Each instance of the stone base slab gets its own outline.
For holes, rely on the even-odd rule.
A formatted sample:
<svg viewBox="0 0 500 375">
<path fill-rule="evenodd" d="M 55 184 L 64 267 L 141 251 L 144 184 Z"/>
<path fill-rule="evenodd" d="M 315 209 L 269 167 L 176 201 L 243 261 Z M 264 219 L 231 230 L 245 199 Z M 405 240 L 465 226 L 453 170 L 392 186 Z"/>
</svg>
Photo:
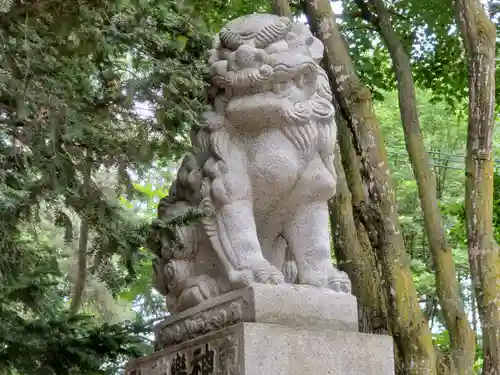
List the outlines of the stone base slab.
<svg viewBox="0 0 500 375">
<path fill-rule="evenodd" d="M 394 367 L 392 339 L 388 336 L 383 336 L 341 331 L 318 329 L 309 329 L 271 324 L 253 323 L 239 323 L 231 327 L 207 334 L 133 361 L 128 364 L 125 375 L 341 375 L 394 375 Z"/>
<path fill-rule="evenodd" d="M 257 284 L 246 288 L 233 291 L 215 298 L 210 299 L 193 308 L 184 311 L 167 318 L 155 327 L 155 341 L 159 350 L 210 332 L 244 322 L 276 324 L 288 327 L 323 329 L 358 332 L 357 302 L 353 295 L 335 292 L 331 290 L 307 286 L 285 284 L 276 285 Z"/>
</svg>

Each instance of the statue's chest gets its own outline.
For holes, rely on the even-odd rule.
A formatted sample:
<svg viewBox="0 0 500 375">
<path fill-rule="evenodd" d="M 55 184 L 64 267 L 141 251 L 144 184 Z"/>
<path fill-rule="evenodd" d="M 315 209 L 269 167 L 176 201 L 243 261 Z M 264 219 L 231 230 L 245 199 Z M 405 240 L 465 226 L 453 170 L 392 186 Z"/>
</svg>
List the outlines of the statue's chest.
<svg viewBox="0 0 500 375">
<path fill-rule="evenodd" d="M 248 172 L 253 188 L 253 193 L 256 203 L 260 203 L 265 206 L 272 202 L 286 202 L 290 199 L 308 200 L 313 199 L 329 199 L 333 194 L 335 182 L 319 157 L 317 150 L 314 148 L 307 154 L 302 150 L 294 145 L 283 133 L 280 129 L 270 129 L 264 133 L 249 139 L 245 144 Z"/>
<path fill-rule="evenodd" d="M 307 162 L 302 156 L 300 151 L 284 136 L 280 129 L 272 129 L 250 139 L 245 143 L 248 171 L 254 187 L 258 189 L 268 190 L 272 189 L 282 191 L 286 191 L 293 186 L 299 177 Z"/>
</svg>

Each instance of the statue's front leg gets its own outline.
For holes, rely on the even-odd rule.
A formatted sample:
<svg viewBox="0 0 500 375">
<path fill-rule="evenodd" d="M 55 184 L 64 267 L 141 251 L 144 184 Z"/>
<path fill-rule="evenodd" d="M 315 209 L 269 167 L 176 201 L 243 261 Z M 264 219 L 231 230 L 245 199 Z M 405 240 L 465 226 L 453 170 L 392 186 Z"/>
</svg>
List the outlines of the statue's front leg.
<svg viewBox="0 0 500 375">
<path fill-rule="evenodd" d="M 254 282 L 278 284 L 284 282 L 284 275 L 264 258 L 259 241 L 254 217 L 252 191 L 251 182 L 245 170 L 244 164 L 237 166 L 233 160 L 229 169 L 222 161 L 215 162 L 210 168 L 212 177 L 211 186 L 211 195 L 214 203 L 217 238 L 212 238 L 231 261 L 236 270 L 252 270 Z"/>
<path fill-rule="evenodd" d="M 349 293 L 351 289 L 350 281 L 345 273 L 336 269 L 332 263 L 330 246 L 328 209 L 327 202 L 314 201 L 301 204 L 285 227 L 284 235 L 295 258 L 298 272 L 298 283 L 321 287 L 327 287 L 336 291 Z"/>
</svg>

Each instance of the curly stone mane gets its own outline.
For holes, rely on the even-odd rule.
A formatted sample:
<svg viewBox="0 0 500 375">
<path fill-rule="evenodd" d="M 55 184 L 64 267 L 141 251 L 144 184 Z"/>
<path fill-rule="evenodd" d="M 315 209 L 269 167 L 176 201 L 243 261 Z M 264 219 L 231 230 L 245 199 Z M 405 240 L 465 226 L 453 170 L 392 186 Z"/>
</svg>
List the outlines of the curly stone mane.
<svg viewBox="0 0 500 375">
<path fill-rule="evenodd" d="M 253 283 L 297 283 L 326 287 L 339 291 L 351 291 L 348 276 L 331 266 L 327 200 L 334 195 L 336 179 L 333 163 L 336 132 L 331 93 L 327 75 L 319 64 L 323 56 L 323 44 L 314 37 L 306 26 L 275 15 L 257 14 L 239 18 L 225 26 L 214 41 L 209 60 L 213 110 L 204 114 L 202 125 L 191 137 L 195 152 L 186 156 L 169 191 L 169 195 L 161 200 L 154 225 L 152 247 L 157 256 L 154 262 L 155 286 L 166 298 L 171 311 L 181 311 L 219 294 Z M 202 219 L 188 226 L 171 225 L 173 218 L 185 215 L 194 210 L 202 213 Z M 305 243 L 303 238 L 314 238 Z"/>
<path fill-rule="evenodd" d="M 211 80 L 216 92 L 213 98 L 214 113 L 206 114 L 205 128 L 195 137 L 197 145 L 203 149 L 212 151 L 224 161 L 224 152 L 218 142 L 222 142 L 226 138 L 222 134 L 231 122 L 225 116 L 228 103 L 235 98 L 244 98 L 255 94 L 278 91 L 282 82 L 296 82 L 302 88 L 311 92 L 311 97 L 305 100 L 292 103 L 283 115 L 284 119 L 282 130 L 295 146 L 303 151 L 316 149 L 320 153 L 331 173 L 335 174 L 332 164 L 334 139 L 332 128 L 334 109 L 331 103 L 332 97 L 327 75 L 318 63 L 322 56 L 322 45 L 313 37 L 308 28 L 303 25 L 294 24 L 287 18 L 272 16 L 263 19 L 262 15 L 247 16 L 245 21 L 229 23 L 220 33 L 211 51 L 209 60 Z"/>
</svg>

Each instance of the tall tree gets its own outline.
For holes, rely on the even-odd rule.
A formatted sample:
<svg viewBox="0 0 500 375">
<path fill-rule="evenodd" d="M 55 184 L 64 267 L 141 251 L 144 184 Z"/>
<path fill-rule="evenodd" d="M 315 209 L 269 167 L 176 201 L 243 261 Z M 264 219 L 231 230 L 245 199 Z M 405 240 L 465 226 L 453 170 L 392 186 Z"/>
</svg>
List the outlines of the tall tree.
<svg viewBox="0 0 500 375">
<path fill-rule="evenodd" d="M 425 150 L 420 124 L 417 99 L 411 63 L 407 50 L 412 48 L 405 45 L 393 26 L 392 14 L 383 0 L 356 0 L 361 16 L 378 31 L 390 55 L 397 83 L 397 88 L 401 118 L 404 131 L 406 146 L 417 184 L 429 248 L 432 257 L 436 281 L 436 288 L 440 306 L 451 338 L 452 361 L 448 361 L 453 368 L 452 373 L 468 375 L 472 373 L 475 356 L 475 337 L 468 321 L 468 317 L 460 297 L 460 287 L 458 282 L 451 248 L 448 244 L 445 234 L 444 226 L 439 207 L 436 179 L 430 166 L 428 154 Z"/>
<path fill-rule="evenodd" d="M 403 41 L 393 26 L 393 17 L 405 18 L 380 0 L 374 0 L 367 2 L 357 1 L 361 15 L 373 28 L 379 32 L 393 62 L 395 77 L 399 89 L 400 109 L 407 147 L 419 190 L 426 232 L 426 239 L 431 251 L 436 277 L 436 288 L 439 299 L 439 307 L 451 339 L 450 350 L 435 351 L 443 346 L 423 345 L 424 350 L 414 351 L 430 360 L 418 369 L 413 366 L 414 373 L 433 371 L 444 374 L 471 374 L 473 368 L 475 353 L 475 341 L 462 300 L 460 282 L 457 278 L 451 248 L 447 241 L 438 201 L 441 196 L 446 174 L 440 173 L 439 190 L 426 153 L 420 128 L 414 81 L 408 48 L 412 49 L 410 40 Z M 383 158 L 384 151 L 373 114 L 369 95 L 360 95 L 366 87 L 361 84 L 335 21 L 330 5 L 326 3 L 304 1 L 305 10 L 311 26 L 325 43 L 325 67 L 330 76 L 334 92 L 341 111 L 345 116 L 352 141 L 346 141 L 342 153 L 345 175 L 338 164 L 339 176 L 346 176 L 349 192 L 341 184 L 340 194 L 332 206 L 332 220 L 336 226 L 336 257 L 342 262 L 342 241 L 347 240 L 355 250 L 360 246 L 359 227 L 356 235 L 358 241 L 353 241 L 354 235 L 346 236 L 348 230 L 355 228 L 356 216 L 361 217 L 358 202 L 364 205 L 371 204 L 374 209 L 371 213 L 379 209 L 388 222 L 391 213 L 382 209 L 389 207 L 391 200 L 385 195 L 372 193 L 378 189 L 384 192 L 384 182 L 390 181 L 382 171 L 384 167 Z M 397 342 L 397 356 L 404 358 L 404 344 L 408 345 L 407 358 L 411 357 L 412 348 L 425 341 L 429 345 L 430 333 L 425 317 L 422 321 L 423 330 L 418 333 L 413 329 L 413 336 L 395 333 L 411 329 L 412 324 L 388 327 Z M 403 244 L 388 256 L 379 250 L 373 236 L 373 224 L 378 223 L 375 216 L 365 217 L 363 223 L 371 236 L 370 247 L 374 252 L 385 283 L 390 285 L 395 279 L 393 274 L 385 268 L 384 262 L 395 256 L 405 257 Z M 390 289 L 385 291 L 386 316 L 403 319 L 398 311 L 396 315 Z M 426 79 L 440 94 L 450 89 L 439 83 L 440 79 Z M 361 172 L 358 183 L 348 169 L 358 165 Z M 438 12 L 449 19 L 439 32 L 450 26 L 451 17 L 446 8 Z M 398 369 L 402 374 L 410 370 L 406 366 L 413 362 L 402 360 Z M 354 208 L 352 218 L 345 214 L 345 207 L 350 201 Z M 350 265 L 361 262 L 361 257 L 351 254 Z M 339 128 L 339 141 L 342 151 L 342 124 Z M 460 99 L 460 91 L 453 95 L 451 100 Z M 363 139 L 365 129 L 369 129 L 369 137 Z M 351 269 L 350 274 L 359 282 L 356 273 Z M 392 239 L 391 245 L 397 244 L 397 234 Z M 408 14 L 412 17 L 415 9 L 410 7 Z M 393 215 L 393 221 L 398 229 L 398 219 Z M 337 211 L 344 206 L 344 216 Z M 411 343 L 411 337 L 417 338 L 416 343 Z M 410 284 L 406 292 L 415 288 Z M 413 311 L 419 310 L 415 302 Z M 351 149 L 356 156 L 353 160 Z M 440 360 L 436 362 L 436 353 Z M 374 153 L 374 149 L 382 152 Z"/>
<path fill-rule="evenodd" d="M 356 209 L 364 203 L 364 192 L 358 159 L 353 146 L 351 133 L 337 105 L 336 120 L 338 128 L 338 149 L 335 156 L 335 166 L 337 173 L 337 191 L 335 196 L 329 203 L 329 207 L 335 255 L 339 267 L 348 273 L 353 286 L 353 292 L 358 298 L 359 323 L 360 331 L 365 332 L 385 334 L 389 332 L 386 300 L 381 292 L 382 286 L 381 275 L 377 271 L 377 260 L 371 244 L 369 234 Z"/>
<path fill-rule="evenodd" d="M 289 1 L 287 0 L 274 0 L 271 5 L 273 13 L 281 16 L 286 17 L 292 18 L 292 12 Z"/>
<path fill-rule="evenodd" d="M 500 275 L 499 248 L 495 241 L 493 231 L 493 179 L 494 175 L 492 145 L 495 116 L 495 68 L 496 34 L 495 26 L 479 0 L 457 0 L 455 4 L 457 21 L 460 27 L 468 58 L 469 80 L 469 115 L 466 166 L 467 170 L 466 191 L 466 222 L 470 268 L 481 322 L 484 359 L 483 375 L 500 375 Z"/>
</svg>

